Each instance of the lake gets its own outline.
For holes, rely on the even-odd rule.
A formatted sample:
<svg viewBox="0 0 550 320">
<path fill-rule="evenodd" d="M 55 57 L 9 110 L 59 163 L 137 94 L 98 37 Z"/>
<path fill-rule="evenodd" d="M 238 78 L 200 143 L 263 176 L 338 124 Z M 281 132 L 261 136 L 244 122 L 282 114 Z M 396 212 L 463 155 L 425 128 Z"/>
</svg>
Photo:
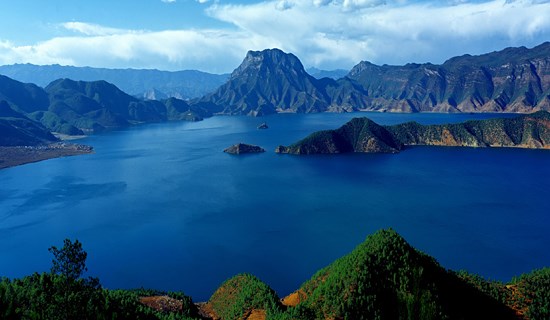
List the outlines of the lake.
<svg viewBox="0 0 550 320">
<path fill-rule="evenodd" d="M 392 124 L 415 120 L 421 123 L 443 123 L 510 115 L 395 114 L 361 113 L 357 114 L 281 114 L 261 118 L 243 117 L 213 117 L 197 123 L 183 122 L 142 125 L 89 137 L 79 142 L 95 147 L 96 154 L 51 160 L 0 170 L 0 275 L 12 278 L 49 270 L 52 257 L 47 249 L 53 245 L 61 246 L 64 238 L 79 239 L 88 253 L 88 275 L 97 276 L 106 288 L 148 287 L 164 290 L 182 290 L 196 301 L 205 301 L 224 280 L 238 273 L 249 272 L 263 280 L 283 296 L 295 290 L 317 270 L 350 251 L 370 234 L 381 228 L 393 227 L 416 248 L 433 256 L 446 268 L 467 270 L 492 279 L 509 281 L 512 276 L 550 265 L 550 150 L 423 147 L 409 148 L 398 154 L 362 154 L 299 156 L 274 154 L 275 146 L 291 144 L 316 130 L 337 128 L 354 116 L 367 116 L 381 124 Z M 257 144 L 266 149 L 267 153 L 236 156 L 223 153 L 222 149 L 239 142 Z M 259 131 L 256 126 L 265 121 L 270 127 Z"/>
</svg>

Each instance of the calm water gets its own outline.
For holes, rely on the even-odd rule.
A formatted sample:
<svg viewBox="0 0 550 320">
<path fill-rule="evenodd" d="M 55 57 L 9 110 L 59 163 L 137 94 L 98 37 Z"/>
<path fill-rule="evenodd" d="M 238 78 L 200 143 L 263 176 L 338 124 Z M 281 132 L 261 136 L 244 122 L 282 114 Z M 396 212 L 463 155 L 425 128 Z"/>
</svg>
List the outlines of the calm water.
<svg viewBox="0 0 550 320">
<path fill-rule="evenodd" d="M 95 146 L 96 154 L 45 161 L 0 171 L 0 276 L 18 277 L 49 269 L 51 260 L 47 247 L 61 244 L 64 238 L 79 238 L 88 254 L 88 274 L 99 277 L 103 285 L 110 288 L 150 287 L 166 290 L 182 290 L 199 300 L 206 300 L 226 278 L 241 272 L 251 272 L 269 284 L 282 296 L 294 290 L 317 270 L 350 251 L 369 234 L 381 228 L 393 227 L 417 248 L 434 256 L 447 268 L 468 270 L 490 278 L 508 281 L 513 275 L 550 265 L 550 165 L 550 151 L 525 150 L 418 147 L 393 155 L 292 156 L 274 154 L 273 149 L 280 144 L 289 144 L 316 130 L 336 128 L 357 114 L 318 114 L 314 115 L 279 115 L 262 118 L 238 117 L 217 117 L 196 123 L 173 123 L 146 125 L 90 137 L 81 142 Z M 458 122 L 471 118 L 485 118 L 491 115 L 399 114 L 367 114 L 376 121 L 385 124 L 414 120 L 424 123 Z M 225 147 L 238 142 L 257 144 L 269 151 L 263 154 L 233 156 L 221 152 Z M 269 125 L 269 130 L 257 130 L 256 126 L 265 120 Z"/>
</svg>

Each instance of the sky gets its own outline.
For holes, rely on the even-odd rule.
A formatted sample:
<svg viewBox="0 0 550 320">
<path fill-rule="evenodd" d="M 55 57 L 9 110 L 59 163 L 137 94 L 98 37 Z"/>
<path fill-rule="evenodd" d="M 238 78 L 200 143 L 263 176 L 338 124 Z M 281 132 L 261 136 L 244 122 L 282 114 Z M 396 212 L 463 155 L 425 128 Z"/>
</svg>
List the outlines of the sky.
<svg viewBox="0 0 550 320">
<path fill-rule="evenodd" d="M 174 71 L 192 69 L 215 73 L 229 73 L 241 63 L 247 51 L 277 48 L 296 55 L 306 67 L 315 67 L 326 70 L 351 68 L 361 61 L 397 65 L 428 62 L 439 64 L 454 56 L 465 54 L 480 54 L 517 46 L 532 47 L 550 40 L 550 0 L 294 0 L 70 0 L 25 0 L 9 1 L 0 2 L 0 65 L 19 63 L 52 64 L 114 68 L 142 68 Z"/>
</svg>

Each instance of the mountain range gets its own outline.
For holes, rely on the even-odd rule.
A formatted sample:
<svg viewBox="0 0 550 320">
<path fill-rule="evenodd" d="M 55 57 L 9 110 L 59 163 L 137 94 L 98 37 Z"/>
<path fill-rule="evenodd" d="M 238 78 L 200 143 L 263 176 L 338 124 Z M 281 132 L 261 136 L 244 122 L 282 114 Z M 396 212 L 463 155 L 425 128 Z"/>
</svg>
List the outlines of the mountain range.
<svg viewBox="0 0 550 320">
<path fill-rule="evenodd" d="M 342 69 L 328 70 L 324 70 L 313 67 L 306 69 L 307 73 L 317 79 L 327 78 L 331 78 L 335 80 L 337 80 L 346 76 L 349 72 L 349 70 Z"/>
<path fill-rule="evenodd" d="M 248 52 L 241 65 L 233 71 L 229 77 L 223 75 L 215 77 L 198 72 L 169 73 L 152 70 L 116 70 L 51 66 L 16 65 L 0 67 L 0 72 L 14 74 L 45 86 L 22 82 L 0 75 L 0 101 L 6 101 L 11 109 L 27 119 L 40 124 L 50 131 L 73 135 L 97 132 L 110 128 L 127 126 L 136 123 L 176 120 L 198 120 L 217 114 L 258 116 L 284 112 L 300 113 L 366 111 L 432 112 L 515 112 L 528 113 L 540 110 L 550 110 L 550 41 L 531 49 L 523 48 L 512 48 L 477 56 L 466 55 L 453 58 L 440 65 L 429 64 L 408 64 L 404 66 L 379 66 L 363 61 L 356 65 L 345 77 L 337 79 L 326 77 L 318 79 L 307 73 L 297 56 L 275 49 Z M 55 80 L 45 85 L 45 81 L 60 74 L 73 74 L 79 77 L 108 77 L 134 90 L 141 90 L 150 84 L 191 87 L 197 90 L 192 96 L 204 93 L 227 79 L 218 89 L 197 98 L 185 100 L 172 97 L 159 100 L 149 100 L 129 95 L 113 84 L 103 80 L 91 81 L 78 81 L 65 78 Z M 152 89 L 150 98 L 168 97 L 157 86 Z M 333 77 L 343 70 L 335 70 Z"/>
<path fill-rule="evenodd" d="M 227 81 L 228 74 L 217 75 L 195 70 L 187 70 L 171 72 L 148 69 L 113 69 L 51 65 L 40 66 L 29 64 L 0 65 L 0 74 L 4 75 L 19 81 L 27 83 L 34 83 L 44 88 L 53 81 L 64 78 L 80 81 L 96 81 L 103 80 L 111 83 L 131 95 L 151 100 L 161 100 L 173 97 L 185 100 L 200 97 L 214 90 Z"/>
<path fill-rule="evenodd" d="M 441 65 L 427 64 L 408 64 L 404 66 L 380 66 L 364 61 L 360 62 L 343 78 L 336 80 L 329 78 L 316 79 L 307 73 L 297 57 L 277 49 L 249 52 L 240 66 L 234 70 L 228 81 L 214 92 L 198 100 L 202 104 L 209 103 L 217 106 L 215 113 L 258 115 L 285 112 L 307 113 L 316 112 L 386 111 L 393 112 L 517 112 L 526 113 L 541 110 L 550 110 L 550 41 L 530 49 L 524 47 L 512 48 L 477 56 L 466 55 L 450 59 Z"/>
<path fill-rule="evenodd" d="M 158 101 L 138 99 L 123 92 L 114 85 L 104 81 L 83 82 L 66 79 L 59 79 L 42 88 L 33 84 L 26 84 L 0 75 L 0 100 L 8 104 L 10 108 L 20 116 L 40 124 L 51 131 L 71 135 L 77 135 L 102 131 L 108 128 L 124 127 L 136 123 L 175 120 L 188 120 L 195 121 L 211 115 L 209 111 L 190 105 L 185 101 L 174 98 Z"/>
</svg>

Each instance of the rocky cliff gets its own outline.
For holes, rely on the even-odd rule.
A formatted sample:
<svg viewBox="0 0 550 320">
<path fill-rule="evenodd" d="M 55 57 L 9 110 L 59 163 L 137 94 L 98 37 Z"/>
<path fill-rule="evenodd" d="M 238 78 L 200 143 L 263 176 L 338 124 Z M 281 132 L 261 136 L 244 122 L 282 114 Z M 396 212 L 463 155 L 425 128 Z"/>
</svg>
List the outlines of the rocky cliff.
<svg viewBox="0 0 550 320">
<path fill-rule="evenodd" d="M 356 109 L 388 111 L 423 112 L 427 111 L 450 112 L 529 112 L 541 110 L 550 110 L 550 43 L 547 42 L 531 49 L 523 47 L 512 48 L 477 56 L 466 55 L 450 59 L 441 65 L 425 64 L 408 64 L 404 66 L 380 66 L 364 61 L 355 66 L 346 77 L 359 86 L 363 98 L 358 100 L 339 93 L 333 96 L 333 102 L 352 106 Z"/>
<path fill-rule="evenodd" d="M 255 116 L 283 112 L 306 113 L 326 111 L 329 107 L 330 98 L 323 89 L 325 81 L 333 81 L 328 79 L 318 80 L 307 74 L 299 59 L 294 55 L 285 53 L 277 49 L 260 51 L 249 51 L 241 65 L 233 71 L 227 83 L 211 94 L 207 95 L 194 103 L 209 103 L 217 106 L 216 111 L 223 114 L 251 115 Z"/>
<path fill-rule="evenodd" d="M 225 114 L 238 114 L 259 115 L 281 112 L 310 113 L 315 112 L 347 112 L 359 110 L 401 112 L 513 112 L 528 113 L 541 110 L 550 110 L 550 41 L 530 49 L 524 47 L 512 48 L 477 56 L 466 55 L 450 59 L 441 65 L 428 64 L 409 64 L 402 66 L 380 66 L 364 61 L 355 66 L 345 77 L 337 80 L 327 78 L 316 79 L 309 75 L 295 56 L 276 49 L 248 53 L 242 64 L 233 72 L 228 82 L 213 93 L 194 103 L 209 104 L 213 112 Z"/>
</svg>

